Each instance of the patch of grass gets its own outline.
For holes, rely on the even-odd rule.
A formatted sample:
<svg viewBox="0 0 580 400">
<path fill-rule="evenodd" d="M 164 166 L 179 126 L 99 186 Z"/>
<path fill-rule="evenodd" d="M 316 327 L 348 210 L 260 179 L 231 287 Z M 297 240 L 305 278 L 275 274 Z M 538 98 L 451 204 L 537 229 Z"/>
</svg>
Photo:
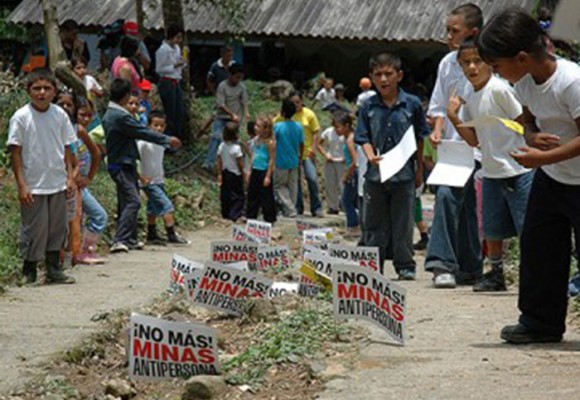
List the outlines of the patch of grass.
<svg viewBox="0 0 580 400">
<path fill-rule="evenodd" d="M 20 276 L 22 263 L 19 256 L 18 247 L 20 216 L 20 208 L 15 184 L 11 182 L 0 183 L 0 197 L 3 199 L 0 203 L 0 215 L 2 215 L 2 223 L 3 227 L 0 231 L 0 283 L 5 283 L 12 284 L 16 283 Z"/>
<path fill-rule="evenodd" d="M 350 328 L 333 320 L 332 310 L 330 306 L 324 307 L 302 307 L 283 319 L 269 327 L 258 335 L 253 342 L 244 352 L 229 360 L 224 365 L 224 370 L 227 374 L 227 382 L 233 385 L 248 384 L 252 386 L 257 386 L 262 382 L 267 371 L 276 364 L 297 363 L 304 357 L 314 354 L 326 342 L 334 341 L 339 337 L 349 332 Z"/>
</svg>

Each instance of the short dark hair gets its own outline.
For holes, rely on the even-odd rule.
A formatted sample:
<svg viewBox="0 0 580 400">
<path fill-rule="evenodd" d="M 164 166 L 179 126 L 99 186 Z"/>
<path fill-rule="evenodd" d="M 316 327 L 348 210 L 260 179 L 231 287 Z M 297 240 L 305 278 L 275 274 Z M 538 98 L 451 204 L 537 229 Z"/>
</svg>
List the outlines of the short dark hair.
<svg viewBox="0 0 580 400">
<path fill-rule="evenodd" d="M 139 48 L 139 40 L 133 37 L 129 36 L 123 36 L 120 45 L 120 53 L 121 57 L 130 58 L 135 56 Z"/>
<path fill-rule="evenodd" d="M 402 65 L 401 58 L 397 55 L 393 53 L 387 52 L 382 52 L 372 56 L 369 61 L 369 71 L 372 73 L 376 68 L 388 66 L 393 68 L 398 72 L 402 70 Z"/>
<path fill-rule="evenodd" d="M 127 80 L 121 78 L 117 78 L 113 80 L 110 86 L 110 100 L 114 102 L 118 103 L 131 93 L 131 83 Z"/>
<path fill-rule="evenodd" d="M 71 58 L 71 62 L 73 69 L 77 65 L 82 63 L 83 64 L 88 67 L 88 63 L 84 57 L 79 55 L 80 56 L 75 55 Z"/>
<path fill-rule="evenodd" d="M 63 22 L 60 28 L 61 30 L 66 31 L 78 30 L 79 28 L 79 26 L 77 22 L 73 20 L 70 19 Z"/>
<path fill-rule="evenodd" d="M 238 73 L 242 73 L 243 71 L 243 67 L 241 64 L 237 63 L 233 63 L 229 68 L 229 71 L 231 75 L 234 75 Z"/>
<path fill-rule="evenodd" d="M 225 45 L 220 48 L 220 54 L 222 55 L 226 53 L 226 52 L 233 51 L 233 47 L 230 45 Z"/>
<path fill-rule="evenodd" d="M 87 98 L 83 96 L 77 96 L 76 99 L 75 104 L 77 111 L 81 108 L 88 107 L 94 110 L 94 106 L 92 102 Z"/>
<path fill-rule="evenodd" d="M 184 33 L 184 29 L 183 29 L 179 26 L 176 24 L 172 24 L 168 26 L 166 34 L 166 38 L 169 40 L 174 38 L 176 36 L 181 33 L 182 34 Z"/>
<path fill-rule="evenodd" d="M 345 110 L 340 109 L 333 112 L 332 117 L 333 122 L 339 123 L 342 125 L 347 125 L 352 128 L 353 121 L 352 117 L 349 112 Z"/>
<path fill-rule="evenodd" d="M 548 55 L 544 38 L 545 34 L 540 27 L 536 20 L 529 15 L 523 8 L 513 7 L 505 10 L 493 16 L 491 20 L 485 25 L 476 39 L 476 44 L 483 60 L 490 63 L 500 58 L 512 58 L 522 51 L 530 54 L 535 57 L 543 57 Z"/>
<path fill-rule="evenodd" d="M 239 124 L 235 122 L 231 121 L 227 122 L 223 130 L 223 140 L 225 141 L 229 141 L 229 142 L 238 140 Z"/>
<path fill-rule="evenodd" d="M 474 28 L 481 29 L 483 25 L 483 16 L 481 8 L 475 4 L 471 3 L 467 3 L 459 6 L 454 9 L 450 12 L 450 15 L 455 15 L 462 16 L 468 29 L 472 29 Z"/>
<path fill-rule="evenodd" d="M 154 118 L 166 120 L 166 115 L 163 111 L 159 110 L 153 110 L 149 113 L 148 118 L 148 124 L 150 125 L 153 121 Z"/>
<path fill-rule="evenodd" d="M 250 121 L 248 121 L 246 125 L 246 129 L 249 136 L 253 136 L 252 137 L 256 135 L 255 128 L 256 125 L 256 121 L 252 120 Z"/>
<path fill-rule="evenodd" d="M 462 52 L 466 50 L 477 49 L 477 48 L 474 37 L 469 37 L 461 43 L 460 47 L 459 47 L 457 56 L 458 58 L 460 57 Z"/>
<path fill-rule="evenodd" d="M 302 101 L 303 96 L 301 91 L 295 90 L 296 91 L 291 91 L 288 97 L 288 99 L 291 99 L 293 97 L 297 97 L 301 99 Z"/>
<path fill-rule="evenodd" d="M 28 76 L 26 81 L 27 89 L 29 89 L 36 81 L 40 80 L 44 80 L 48 81 L 53 85 L 55 89 L 58 87 L 57 81 L 55 76 L 49 69 L 43 68 L 39 68 L 41 69 L 36 69 L 31 72 Z"/>
<path fill-rule="evenodd" d="M 281 114 L 283 118 L 288 119 L 292 118 L 295 114 L 296 112 L 296 106 L 289 98 L 282 101 Z"/>
</svg>

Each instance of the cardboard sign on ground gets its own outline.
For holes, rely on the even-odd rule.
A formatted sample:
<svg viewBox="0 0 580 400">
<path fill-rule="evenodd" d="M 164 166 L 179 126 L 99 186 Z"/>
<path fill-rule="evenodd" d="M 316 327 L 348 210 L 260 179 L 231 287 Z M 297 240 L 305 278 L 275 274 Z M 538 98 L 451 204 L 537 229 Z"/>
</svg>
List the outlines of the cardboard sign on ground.
<svg viewBox="0 0 580 400">
<path fill-rule="evenodd" d="M 246 224 L 246 230 L 247 234 L 251 235 L 257 239 L 259 243 L 266 244 L 270 244 L 271 240 L 272 230 L 272 225 L 271 223 L 255 220 L 249 219 Z"/>
<path fill-rule="evenodd" d="M 201 263 L 189 260 L 181 255 L 174 254 L 172 260 L 171 270 L 170 275 L 170 280 L 169 291 L 172 293 L 177 293 L 187 287 L 184 279 L 185 275 L 193 273 L 196 270 L 202 270 L 205 266 Z"/>
<path fill-rule="evenodd" d="M 251 271 L 255 271 L 256 267 L 257 253 L 259 245 L 257 243 L 234 241 L 211 241 L 211 261 L 214 262 L 224 264 L 231 264 L 244 261 L 248 263 L 248 266 Z"/>
<path fill-rule="evenodd" d="M 290 267 L 291 263 L 290 254 L 290 250 L 288 246 L 262 246 L 258 249 L 257 258 L 257 269 L 260 271 L 264 271 L 273 268 L 286 268 Z"/>
<path fill-rule="evenodd" d="M 333 258 L 340 259 L 349 262 L 354 262 L 365 268 L 369 268 L 375 271 L 379 271 L 379 249 L 376 247 L 371 247 L 353 246 L 330 243 L 328 247 L 328 255 Z"/>
</svg>

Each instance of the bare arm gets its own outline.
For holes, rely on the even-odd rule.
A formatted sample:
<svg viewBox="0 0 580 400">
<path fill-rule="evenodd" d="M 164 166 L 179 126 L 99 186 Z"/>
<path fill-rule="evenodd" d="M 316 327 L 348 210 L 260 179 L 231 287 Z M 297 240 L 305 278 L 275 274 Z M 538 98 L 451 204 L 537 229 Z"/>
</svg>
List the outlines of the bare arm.
<svg viewBox="0 0 580 400">
<path fill-rule="evenodd" d="M 556 135 L 540 132 L 536 124 L 534 116 L 527 107 L 523 107 L 523 113 L 521 119 L 515 119 L 524 126 L 525 134 L 525 138 L 528 145 L 542 150 L 548 150 L 559 146 L 560 142 L 560 138 Z"/>
<path fill-rule="evenodd" d="M 30 206 L 33 204 L 34 200 L 33 196 L 25 180 L 24 175 L 23 169 L 22 150 L 22 146 L 11 145 L 11 160 L 12 168 L 18 188 L 18 192 L 19 200 L 22 206 Z"/>
<path fill-rule="evenodd" d="M 376 155 L 374 150 L 371 144 L 370 143 L 366 143 L 362 145 L 363 150 L 370 164 L 377 166 L 380 161 L 382 157 Z"/>
<path fill-rule="evenodd" d="M 218 186 L 222 187 L 221 186 L 223 181 L 222 171 L 223 167 L 221 156 L 218 156 L 217 159 L 217 164 L 218 182 Z"/>
<path fill-rule="evenodd" d="M 67 197 L 69 198 L 73 197 L 76 190 L 76 186 L 75 179 L 79 172 L 78 161 L 76 157 L 73 153 L 70 145 L 65 147 L 65 164 L 67 175 Z"/>
<path fill-rule="evenodd" d="M 310 157 L 312 161 L 315 161 L 316 152 L 315 149 L 317 142 L 318 144 L 319 136 L 319 130 L 315 130 L 317 131 L 313 131 L 313 147 L 309 155 L 309 159 Z"/>
<path fill-rule="evenodd" d="M 354 175 L 356 170 L 357 164 L 357 154 L 355 145 L 354 140 L 354 134 L 351 133 L 347 138 L 346 143 L 348 152 L 350 156 L 351 160 L 351 164 L 346 172 L 344 179 L 344 183 L 351 179 Z"/>
<path fill-rule="evenodd" d="M 236 160 L 238 167 L 241 172 L 242 178 L 244 175 L 244 162 L 243 157 L 240 157 L 236 159 Z"/>
<path fill-rule="evenodd" d="M 270 186 L 272 179 L 273 173 L 274 173 L 276 153 L 276 143 L 273 139 L 268 142 L 268 144 L 269 160 L 267 172 L 264 181 L 264 187 L 266 187 Z"/>
<path fill-rule="evenodd" d="M 101 158 L 101 153 L 98 147 L 90 137 L 84 127 L 80 126 L 79 125 L 77 134 L 86 146 L 91 156 L 91 165 L 89 173 L 87 177 L 89 181 L 87 184 L 94 179 L 99 167 Z M 83 187 L 87 185 L 81 186 Z"/>
<path fill-rule="evenodd" d="M 447 111 L 447 117 L 452 123 L 459 134 L 471 147 L 477 147 L 479 144 L 475 129 L 468 127 L 459 127 L 464 122 L 459 118 L 458 113 L 461 106 L 465 104 L 465 101 L 454 93 L 449 100 Z"/>
</svg>

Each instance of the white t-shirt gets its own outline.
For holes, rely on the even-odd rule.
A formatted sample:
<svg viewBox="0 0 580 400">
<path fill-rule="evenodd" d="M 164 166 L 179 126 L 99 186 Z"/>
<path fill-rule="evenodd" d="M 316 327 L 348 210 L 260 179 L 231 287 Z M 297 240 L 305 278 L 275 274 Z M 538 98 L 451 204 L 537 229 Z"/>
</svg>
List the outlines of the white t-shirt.
<svg viewBox="0 0 580 400">
<path fill-rule="evenodd" d="M 103 90 L 101 86 L 93 76 L 89 75 L 85 75 L 83 80 L 86 90 L 89 92 L 94 89 L 98 91 L 102 91 Z"/>
<path fill-rule="evenodd" d="M 161 77 L 178 80 L 182 80 L 182 69 L 186 66 L 179 67 L 175 67 L 176 64 L 183 60 L 180 47 L 177 45 L 171 46 L 168 42 L 164 41 L 157 51 L 156 54 L 156 72 Z"/>
<path fill-rule="evenodd" d="M 561 144 L 565 144 L 578 136 L 579 132 L 574 119 L 580 118 L 580 66 L 572 62 L 562 59 L 558 59 L 556 72 L 545 82 L 539 85 L 535 83 L 531 75 L 527 75 L 515 84 L 516 96 L 523 106 L 529 107 L 530 112 L 536 117 L 536 124 L 541 132 L 550 133 L 559 136 Z M 550 177 L 561 183 L 573 185 L 580 185 L 580 156 L 561 162 L 541 167 Z"/>
<path fill-rule="evenodd" d="M 336 102 L 336 98 L 335 91 L 332 87 L 330 90 L 326 90 L 325 88 L 321 88 L 316 95 L 315 99 L 321 103 L 321 107 L 323 108 L 335 102 Z"/>
<path fill-rule="evenodd" d="M 362 106 L 366 100 L 367 100 L 371 97 L 377 93 L 373 90 L 367 90 L 365 91 L 364 91 L 358 95 L 356 102 L 357 107 L 362 107 Z"/>
<path fill-rule="evenodd" d="M 218 148 L 217 155 L 221 158 L 222 162 L 222 169 L 228 171 L 237 175 L 242 175 L 238 165 L 237 159 L 242 158 L 243 154 L 242 149 L 240 144 L 236 142 L 222 142 Z"/>
<path fill-rule="evenodd" d="M 490 178 L 506 178 L 523 174 L 529 171 L 514 160 L 509 154 L 526 145 L 524 137 L 506 128 L 500 121 L 483 124 L 475 128 L 482 154 L 483 176 Z M 477 92 L 472 91 L 465 97 L 466 103 L 461 109 L 460 116 L 462 121 L 467 122 L 485 116 L 491 116 L 513 120 L 522 115 L 522 107 L 516 99 L 512 89 L 507 82 L 493 75 L 486 85 Z"/>
<path fill-rule="evenodd" d="M 331 156 L 336 162 L 344 162 L 344 151 L 343 147 L 344 143 L 344 137 L 338 135 L 336 132 L 334 127 L 330 127 L 322 132 L 321 137 L 323 141 L 322 145 Z"/>
<path fill-rule="evenodd" d="M 51 105 L 46 112 L 40 112 L 34 109 L 30 103 L 23 107 L 16 111 L 10 121 L 7 146 L 13 145 L 22 147 L 23 170 L 25 180 L 32 194 L 39 195 L 47 195 L 57 193 L 66 189 L 67 175 L 65 160 L 65 147 L 74 144 L 78 138 L 66 112 L 61 108 L 55 105 Z"/>
<path fill-rule="evenodd" d="M 165 147 L 160 145 L 139 140 L 137 142 L 141 163 L 140 162 L 141 175 L 151 179 L 151 184 L 164 184 L 164 173 L 163 162 L 165 150 Z"/>
</svg>

